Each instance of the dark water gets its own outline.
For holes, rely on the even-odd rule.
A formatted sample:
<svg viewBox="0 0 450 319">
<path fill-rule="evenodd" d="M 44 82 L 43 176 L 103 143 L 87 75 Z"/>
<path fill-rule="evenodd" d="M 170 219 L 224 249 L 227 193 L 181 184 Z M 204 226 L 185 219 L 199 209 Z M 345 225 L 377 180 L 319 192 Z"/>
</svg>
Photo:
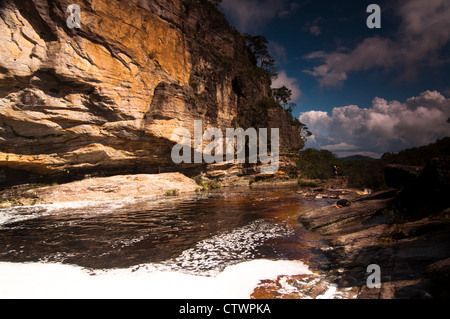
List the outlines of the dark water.
<svg viewBox="0 0 450 319">
<path fill-rule="evenodd" d="M 306 231 L 297 222 L 297 216 L 303 210 L 326 204 L 326 202 L 306 200 L 298 195 L 295 188 L 279 188 L 277 189 L 259 189 L 225 190 L 196 196 L 189 198 L 173 198 L 160 200 L 105 203 L 101 205 L 93 203 L 85 206 L 41 206 L 0 209 L 3 222 L 0 226 L 0 261 L 24 262 L 49 261 L 56 261 L 94 268 L 104 268 L 127 267 L 141 263 L 160 262 L 179 256 L 182 252 L 195 247 L 200 242 L 213 238 L 219 243 L 221 235 L 237 241 L 234 248 L 222 247 L 248 258 L 297 258 L 308 254 L 308 247 L 318 245 L 317 237 Z M 286 246 L 299 247 L 291 250 Z M 305 246 L 304 252 L 297 248 Z"/>
<path fill-rule="evenodd" d="M 186 197 L 166 198 L 155 200 L 144 200 L 23 207 L 0 209 L 0 262 L 29 262 L 62 263 L 76 265 L 91 269 L 127 268 L 142 264 L 157 263 L 178 270 L 203 275 L 220 272 L 227 266 L 254 259 L 286 260 L 300 260 L 310 264 L 320 261 L 321 257 L 315 250 L 323 244 L 320 237 L 304 229 L 297 219 L 300 212 L 329 204 L 325 201 L 304 199 L 297 192 L 298 188 L 258 188 L 254 189 L 228 189 Z"/>
</svg>

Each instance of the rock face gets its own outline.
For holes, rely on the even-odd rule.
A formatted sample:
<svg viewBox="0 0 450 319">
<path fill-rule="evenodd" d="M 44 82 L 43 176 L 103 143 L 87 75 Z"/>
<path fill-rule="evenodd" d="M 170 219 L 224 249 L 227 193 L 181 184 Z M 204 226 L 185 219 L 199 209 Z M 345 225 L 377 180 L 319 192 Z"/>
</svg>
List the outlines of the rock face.
<svg viewBox="0 0 450 319">
<path fill-rule="evenodd" d="M 79 3 L 81 15 L 80 28 L 69 28 L 66 22 L 70 14 L 66 10 L 73 1 L 63 0 L 5 0 L 0 5 L 0 146 L 0 170 L 3 185 L 18 182 L 21 177 L 27 180 L 38 179 L 42 176 L 72 179 L 82 177 L 86 174 L 105 175 L 181 170 L 189 167 L 175 166 L 170 157 L 172 146 L 180 141 L 172 138 L 173 129 L 181 127 L 193 130 L 194 120 L 202 120 L 205 127 L 229 128 L 239 114 L 253 113 L 261 99 L 268 97 L 270 90 L 270 79 L 256 68 L 254 59 L 247 48 L 244 39 L 212 4 L 205 0 L 132 0 L 128 1 L 108 0 L 84 1 Z M 281 149 L 286 150 L 297 150 L 304 146 L 296 126 L 292 126 L 283 110 L 270 110 L 262 124 L 280 128 Z"/>
<path fill-rule="evenodd" d="M 403 188 L 397 199 L 397 205 L 405 211 L 410 219 L 416 219 L 438 213 L 450 207 L 450 198 L 448 195 L 450 192 L 450 156 L 444 156 L 430 160 L 420 174 Z"/>
<path fill-rule="evenodd" d="M 386 184 L 390 187 L 397 188 L 403 187 L 409 184 L 413 181 L 419 176 L 423 169 L 423 167 L 394 164 L 390 164 L 386 166 L 385 171 Z"/>
<path fill-rule="evenodd" d="M 449 285 L 448 274 L 448 269 L 450 253 L 450 225 L 447 212 L 412 221 L 408 220 L 399 220 L 399 216 L 394 213 L 392 203 L 397 199 L 396 192 L 388 190 L 365 196 L 349 196 L 353 204 L 348 207 L 338 208 L 334 205 L 326 206 L 320 209 L 304 213 L 300 216 L 300 220 L 305 227 L 320 233 L 329 244 L 330 248 L 324 252 L 331 262 L 328 269 L 330 278 L 334 277 L 339 292 L 343 293 L 347 298 L 372 299 L 382 299 L 441 298 L 448 298 Z M 380 266 L 381 272 L 381 288 L 370 288 L 367 284 L 368 275 L 367 270 L 368 266 L 374 264 Z"/>
</svg>

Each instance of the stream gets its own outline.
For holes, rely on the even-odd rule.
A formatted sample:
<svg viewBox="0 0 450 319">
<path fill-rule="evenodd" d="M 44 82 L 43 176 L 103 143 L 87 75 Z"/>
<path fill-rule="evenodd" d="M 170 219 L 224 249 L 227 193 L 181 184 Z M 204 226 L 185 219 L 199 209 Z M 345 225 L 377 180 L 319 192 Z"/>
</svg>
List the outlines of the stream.
<svg viewBox="0 0 450 319">
<path fill-rule="evenodd" d="M 100 202 L 85 202 L 5 208 L 0 209 L 0 297 L 9 298 L 109 298 L 256 298 L 332 298 L 335 287 L 327 281 L 325 275 L 316 270 L 318 265 L 327 262 L 321 251 L 327 245 L 318 235 L 305 229 L 298 221 L 300 212 L 331 204 L 328 199 L 306 199 L 297 193 L 298 187 L 280 187 L 276 188 L 259 188 L 225 189 L 186 196 Z"/>
</svg>

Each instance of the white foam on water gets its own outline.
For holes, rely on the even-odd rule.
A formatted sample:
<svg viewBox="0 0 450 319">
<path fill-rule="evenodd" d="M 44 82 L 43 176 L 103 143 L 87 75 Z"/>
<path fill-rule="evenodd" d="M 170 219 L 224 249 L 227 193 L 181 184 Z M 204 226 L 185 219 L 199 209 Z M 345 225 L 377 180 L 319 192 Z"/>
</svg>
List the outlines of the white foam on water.
<svg viewBox="0 0 450 319">
<path fill-rule="evenodd" d="M 39 207 L 23 206 L 25 207 L 20 207 L 4 208 L 0 209 L 0 228 L 5 224 L 23 221 L 36 218 L 40 216 L 44 216 L 47 215 L 46 210 Z"/>
<path fill-rule="evenodd" d="M 282 275 L 310 274 L 308 267 L 300 261 L 275 261 L 262 259 L 239 263 L 228 267 L 215 277 L 198 276 L 172 271 L 154 270 L 158 267 L 141 267 L 137 270 L 130 269 L 117 269 L 105 271 L 94 274 L 79 266 L 59 264 L 31 263 L 16 263 L 0 262 L 0 298 L 10 298 L 31 299 L 40 298 L 51 299 L 82 298 L 93 299 L 102 298 L 111 299 L 116 298 L 125 299 L 129 298 L 138 299 L 248 299 L 256 286 L 263 279 L 273 280 Z"/>
<path fill-rule="evenodd" d="M 248 299 L 261 280 L 274 280 L 283 275 L 287 276 L 313 273 L 300 261 L 254 259 L 254 250 L 268 240 L 288 235 L 292 232 L 286 225 L 269 223 L 260 219 L 249 224 L 198 242 L 195 247 L 185 251 L 177 257 L 159 264 L 147 264 L 135 266 L 125 269 L 101 270 L 92 271 L 79 266 L 56 263 L 46 263 L 45 259 L 37 263 L 18 263 L 0 262 L 0 298 L 48 298 L 52 299 L 81 298 L 94 299 L 98 298 L 177 299 Z M 108 204 L 103 203 L 83 202 L 0 209 L 0 225 L 35 218 L 46 215 L 61 214 L 69 208 L 70 213 L 103 214 L 131 203 L 127 201 L 113 201 Z M 331 297 L 334 292 L 332 288 L 323 297 Z M 290 292 L 293 287 L 288 287 Z"/>
<path fill-rule="evenodd" d="M 261 220 L 256 220 L 243 227 L 236 228 L 229 232 L 222 233 L 201 241 L 197 243 L 195 247 L 184 251 L 179 256 L 174 259 L 164 262 L 165 265 L 169 266 L 173 269 L 180 270 L 198 275 L 215 275 L 231 263 L 235 263 L 253 259 L 255 258 L 255 249 L 268 240 L 278 238 L 292 234 L 292 230 L 282 225 L 274 224 Z"/>
<path fill-rule="evenodd" d="M 337 285 L 331 285 L 331 283 L 328 287 L 327 291 L 326 291 L 322 294 L 316 297 L 316 299 L 335 299 L 337 291 Z"/>
<path fill-rule="evenodd" d="M 163 199 L 147 198 L 139 198 L 137 199 L 124 199 L 108 201 L 89 201 L 67 202 L 48 204 L 38 204 L 30 206 L 16 206 L 5 208 L 0 208 L 0 229 L 2 225 L 24 221 L 41 217 L 46 216 L 70 214 L 86 214 L 90 215 L 94 214 L 98 215 L 107 214 L 137 202 L 147 202 L 153 205 L 164 201 Z M 149 199 L 153 200 L 150 203 Z"/>
<path fill-rule="evenodd" d="M 158 264 L 143 264 L 124 269 L 102 270 L 90 271 L 79 266 L 53 263 L 16 263 L 0 262 L 0 298 L 127 298 L 174 299 L 248 299 L 256 286 L 263 280 L 274 280 L 281 275 L 310 274 L 309 268 L 299 261 L 255 259 L 251 251 L 268 240 L 291 233 L 286 227 L 259 220 L 225 233 L 219 234 L 198 242 L 195 247 L 182 252 L 178 257 Z"/>
</svg>

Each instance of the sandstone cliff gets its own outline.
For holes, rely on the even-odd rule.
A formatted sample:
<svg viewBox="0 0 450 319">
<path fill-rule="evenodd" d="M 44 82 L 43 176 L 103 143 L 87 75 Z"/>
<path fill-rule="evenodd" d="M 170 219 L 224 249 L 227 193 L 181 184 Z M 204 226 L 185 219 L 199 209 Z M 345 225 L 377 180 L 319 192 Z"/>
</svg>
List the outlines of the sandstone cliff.
<svg viewBox="0 0 450 319">
<path fill-rule="evenodd" d="M 82 0 L 5 0 L 0 5 L 0 180 L 2 185 L 41 180 L 43 176 L 55 179 L 76 179 L 88 174 L 100 176 L 135 173 L 154 173 L 160 171 L 179 171 L 187 168 L 174 165 L 170 157 L 170 151 L 176 142 L 170 139 L 175 128 L 183 127 L 193 130 L 194 119 L 202 119 L 205 127 L 232 128 L 232 122 L 242 114 L 253 114 L 259 101 L 270 94 L 270 79 L 259 72 L 242 36 L 230 26 L 222 14 L 206 0 Z M 297 150 L 304 146 L 296 127 L 292 125 L 282 109 L 272 109 L 263 113 L 269 118 L 261 119 L 261 127 L 279 127 L 281 132 L 281 150 Z M 74 2 L 81 8 L 81 28 L 69 28 L 66 22 L 69 14 L 66 10 Z"/>
</svg>

